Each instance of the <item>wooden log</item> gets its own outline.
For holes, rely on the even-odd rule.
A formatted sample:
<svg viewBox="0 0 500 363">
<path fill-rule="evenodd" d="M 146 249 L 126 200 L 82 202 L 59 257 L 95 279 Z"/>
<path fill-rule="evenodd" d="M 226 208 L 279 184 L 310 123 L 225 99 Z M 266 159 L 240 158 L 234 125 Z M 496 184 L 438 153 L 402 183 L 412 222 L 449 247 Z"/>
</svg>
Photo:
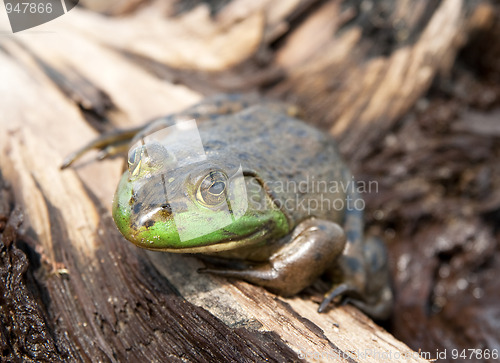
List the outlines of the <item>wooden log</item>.
<svg viewBox="0 0 500 363">
<path fill-rule="evenodd" d="M 312 122 L 324 126 L 327 120 L 338 120 L 328 125 L 334 134 L 345 135 L 344 151 L 358 159 L 370 149 L 355 151 L 374 123 L 381 128 L 368 138 L 374 143 L 427 88 L 436 72 L 448 68 L 460 43 L 466 11 L 462 2 L 447 0 L 432 10 L 421 27 L 419 21 L 429 7 L 423 5 L 407 21 L 415 39 L 388 58 L 380 56 L 366 60 L 369 49 L 363 41 L 363 22 L 339 32 L 343 25 L 356 17 L 356 7 L 343 8 L 334 0 L 318 7 L 314 2 L 235 1 L 212 19 L 206 6 L 197 7 L 176 17 L 164 18 L 158 1 L 127 18 L 107 18 L 77 8 L 36 31 L 7 36 L 8 26 L 2 18 L 0 45 L 0 126 L 0 169 L 24 215 L 24 223 L 19 227 L 20 213 L 8 203 L 0 209 L 3 260 L 2 343 L 3 358 L 31 360 L 136 361 L 288 361 L 305 360 L 377 361 L 382 357 L 406 356 L 408 361 L 421 361 L 418 355 L 355 309 L 347 305 L 319 315 L 309 293 L 288 300 L 246 283 L 198 274 L 196 270 L 204 265 L 193 257 L 145 252 L 126 242 L 114 226 L 110 216 L 111 201 L 122 168 L 121 159 L 82 163 L 75 168 L 61 172 L 59 168 L 65 155 L 97 135 L 95 131 L 141 124 L 146 120 L 182 109 L 214 91 L 252 89 L 268 82 L 279 82 L 268 89 L 270 94 L 299 101 Z M 324 26 L 337 35 L 332 39 L 322 35 L 301 54 L 299 43 L 321 32 Z M 280 46 L 276 57 L 270 57 L 270 45 Z M 405 92 L 395 105 L 392 100 L 403 86 Z M 252 74 L 260 81 L 242 87 Z M 304 12 L 311 21 L 298 21 Z M 350 71 L 338 79 L 344 68 Z"/>
<path fill-rule="evenodd" d="M 278 298 L 262 289 L 239 281 L 230 281 L 196 273 L 203 264 L 191 257 L 156 253 L 150 256 L 125 241 L 113 225 L 109 209 L 114 187 L 120 173 L 121 161 L 115 160 L 89 164 L 77 169 L 60 172 L 59 167 L 65 152 L 56 152 L 65 145 L 69 150 L 84 139 L 78 134 L 93 133 L 65 95 L 52 88 L 47 79 L 21 76 L 9 84 L 15 89 L 27 88 L 40 91 L 33 94 L 35 115 L 25 109 L 25 98 L 12 98 L 4 105 L 12 114 L 20 114 L 18 125 L 10 124 L 8 132 L 2 134 L 2 171 L 14 187 L 17 203 L 23 206 L 26 217 L 23 233 L 30 253 L 40 260 L 41 266 L 33 271 L 33 289 L 40 290 L 44 297 L 37 307 L 43 323 L 35 345 L 25 343 L 14 347 L 8 356 L 36 360 L 41 359 L 122 361 L 127 360 L 226 360 L 251 361 L 268 359 L 278 361 L 297 360 L 299 356 L 323 356 L 325 360 L 340 356 L 350 362 L 366 350 L 374 362 L 377 355 L 390 352 L 413 353 L 352 307 L 342 307 L 323 315 L 316 313 L 317 305 L 306 297 L 290 299 Z M 6 326 L 20 326 L 14 333 L 27 339 L 27 321 L 10 309 L 12 303 L 5 306 L 4 314 L 15 321 L 3 321 Z M 35 306 L 39 297 L 26 292 L 17 297 L 18 304 Z M 22 74 L 22 70 L 13 62 L 4 58 L 3 62 L 11 75 Z M 53 119 L 50 109 L 59 110 Z M 19 282 L 24 291 L 26 283 Z"/>
</svg>

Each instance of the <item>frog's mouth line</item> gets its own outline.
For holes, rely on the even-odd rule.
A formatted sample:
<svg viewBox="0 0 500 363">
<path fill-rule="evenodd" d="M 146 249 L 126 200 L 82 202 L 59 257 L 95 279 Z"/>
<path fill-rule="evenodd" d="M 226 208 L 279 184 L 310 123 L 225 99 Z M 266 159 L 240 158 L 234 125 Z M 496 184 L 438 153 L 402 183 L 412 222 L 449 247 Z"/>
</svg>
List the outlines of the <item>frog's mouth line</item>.
<svg viewBox="0 0 500 363">
<path fill-rule="evenodd" d="M 196 247 L 164 248 L 152 248 L 148 246 L 139 246 L 149 250 L 173 253 L 215 253 L 225 251 L 238 249 L 240 247 L 248 247 L 260 243 L 267 235 L 269 231 L 266 224 L 263 228 L 257 231 L 241 237 L 237 240 L 224 242 L 216 242 L 213 244 Z M 249 244 L 248 241 L 253 241 Z"/>
</svg>

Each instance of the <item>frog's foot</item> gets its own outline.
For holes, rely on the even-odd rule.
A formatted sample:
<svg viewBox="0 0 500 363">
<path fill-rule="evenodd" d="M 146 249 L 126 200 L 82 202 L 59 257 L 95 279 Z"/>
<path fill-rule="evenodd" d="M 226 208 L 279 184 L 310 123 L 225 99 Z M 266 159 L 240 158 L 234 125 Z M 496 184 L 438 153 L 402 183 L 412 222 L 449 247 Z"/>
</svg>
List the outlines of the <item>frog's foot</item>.
<svg viewBox="0 0 500 363">
<path fill-rule="evenodd" d="M 342 303 L 353 305 L 368 315 L 377 320 L 383 320 L 388 319 L 390 315 L 392 310 L 393 296 L 391 288 L 388 286 L 383 289 L 377 302 L 375 303 L 368 303 L 362 300 L 354 299 L 350 297 L 346 297 Z"/>
<path fill-rule="evenodd" d="M 320 305 L 318 309 L 319 313 L 325 312 L 329 304 L 335 299 L 340 297 L 342 300 L 342 304 L 350 304 L 355 306 L 362 311 L 373 318 L 381 320 L 385 319 L 390 315 L 392 302 L 392 290 L 388 287 L 383 290 L 377 303 L 368 303 L 360 298 L 355 298 L 352 296 L 360 296 L 360 291 L 358 291 L 356 287 L 345 284 L 340 284 L 329 291 Z"/>
<path fill-rule="evenodd" d="M 61 169 L 67 168 L 83 155 L 89 151 L 94 149 L 101 150 L 97 156 L 97 160 L 101 160 L 108 157 L 124 153 L 128 150 L 129 144 L 132 139 L 142 128 L 133 128 L 135 129 L 117 130 L 109 133 L 103 134 L 80 149 L 67 156 L 62 165 L 61 164 Z"/>
<path fill-rule="evenodd" d="M 342 229 L 338 224 L 329 221 L 310 219 L 299 224 L 294 231 L 292 239 L 271 256 L 268 262 L 255 265 L 250 265 L 243 269 L 207 269 L 202 272 L 241 279 L 267 288 L 271 291 L 280 295 L 287 296 L 294 295 L 308 286 L 322 274 L 335 260 L 343 251 L 345 244 L 345 236 Z"/>
<path fill-rule="evenodd" d="M 175 125 L 177 121 L 195 119 L 199 122 L 208 119 L 225 114 L 230 114 L 238 112 L 250 105 L 258 103 L 260 99 L 257 94 L 239 95 L 226 95 L 222 94 L 210 98 L 179 113 L 152 120 L 145 125 L 134 128 L 122 130 L 117 130 L 103 134 L 73 153 L 66 157 L 61 166 L 61 170 L 70 166 L 83 155 L 89 151 L 95 149 L 100 151 L 95 159 L 100 160 L 113 156 L 121 154 L 126 154 L 130 146 L 131 142 L 136 141 L 156 131 Z"/>
<path fill-rule="evenodd" d="M 324 312 L 329 304 L 336 299 L 340 300 L 344 303 L 352 304 L 373 318 L 381 320 L 388 318 L 392 309 L 393 296 L 390 284 L 385 246 L 380 239 L 374 237 L 370 237 L 365 240 L 362 251 L 357 258 L 350 256 L 343 255 L 339 260 L 334 281 L 341 281 L 327 292 L 323 301 L 319 307 L 318 312 Z"/>
<path fill-rule="evenodd" d="M 318 309 L 318 313 L 323 313 L 331 302 L 336 298 L 339 297 L 343 296 L 346 292 L 350 290 L 350 287 L 346 284 L 342 284 L 332 287 L 325 295 L 323 300 Z"/>
<path fill-rule="evenodd" d="M 126 154 L 130 147 L 132 142 L 136 142 L 140 140 L 144 143 L 144 137 L 152 133 L 171 126 L 175 124 L 176 120 L 188 118 L 189 114 L 183 116 L 172 115 L 153 120 L 145 125 L 134 128 L 122 130 L 117 130 L 101 135 L 80 149 L 69 155 L 64 161 L 61 167 L 61 170 L 67 168 L 83 155 L 92 149 L 99 150 L 96 159 L 100 160 L 117 155 Z"/>
</svg>

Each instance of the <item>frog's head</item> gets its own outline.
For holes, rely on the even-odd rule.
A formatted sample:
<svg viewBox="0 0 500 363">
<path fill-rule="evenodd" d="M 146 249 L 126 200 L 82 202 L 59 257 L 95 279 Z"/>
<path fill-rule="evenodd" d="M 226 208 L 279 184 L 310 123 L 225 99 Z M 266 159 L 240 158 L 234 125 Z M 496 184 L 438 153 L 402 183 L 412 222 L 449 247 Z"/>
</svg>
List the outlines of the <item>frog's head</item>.
<svg viewBox="0 0 500 363">
<path fill-rule="evenodd" d="M 129 155 L 129 168 L 123 175 L 118 186 L 113 203 L 113 218 L 120 231 L 128 240 L 141 247 L 156 250 L 187 253 L 216 252 L 265 243 L 270 238 L 277 238 L 288 233 L 288 223 L 284 214 L 276 205 L 272 197 L 268 195 L 255 175 L 244 175 L 240 165 L 228 159 L 211 161 L 207 160 L 189 163 L 179 166 L 162 146 L 154 147 L 149 146 L 147 150 L 140 146 L 131 151 Z M 177 165 L 173 169 L 169 165 Z"/>
</svg>

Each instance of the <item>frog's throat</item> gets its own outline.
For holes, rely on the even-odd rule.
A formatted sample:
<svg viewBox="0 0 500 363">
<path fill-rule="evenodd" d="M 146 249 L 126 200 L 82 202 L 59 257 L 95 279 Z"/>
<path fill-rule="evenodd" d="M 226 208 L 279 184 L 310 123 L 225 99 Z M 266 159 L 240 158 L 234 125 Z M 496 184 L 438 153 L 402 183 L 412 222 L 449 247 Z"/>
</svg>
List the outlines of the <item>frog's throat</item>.
<svg viewBox="0 0 500 363">
<path fill-rule="evenodd" d="M 178 245 L 174 247 L 170 246 L 161 246 L 142 243 L 137 243 L 136 237 L 128 240 L 142 248 L 158 251 L 177 253 L 216 253 L 226 251 L 238 250 L 242 248 L 257 248 L 272 239 L 280 238 L 288 232 L 288 225 L 285 219 L 278 219 L 269 220 L 258 229 L 242 235 L 234 235 L 225 239 L 218 239 L 206 244 L 197 246 L 192 244 L 187 246 Z"/>
<path fill-rule="evenodd" d="M 168 248 L 152 248 L 144 245 L 140 245 L 140 247 L 150 250 L 157 251 L 175 253 L 215 253 L 224 251 L 235 250 L 240 248 L 247 247 L 260 244 L 266 239 L 267 231 L 263 229 L 248 236 L 242 239 L 224 242 L 219 242 L 209 245 L 194 247 Z M 253 241 L 250 243 L 246 242 L 248 241 Z"/>
</svg>

